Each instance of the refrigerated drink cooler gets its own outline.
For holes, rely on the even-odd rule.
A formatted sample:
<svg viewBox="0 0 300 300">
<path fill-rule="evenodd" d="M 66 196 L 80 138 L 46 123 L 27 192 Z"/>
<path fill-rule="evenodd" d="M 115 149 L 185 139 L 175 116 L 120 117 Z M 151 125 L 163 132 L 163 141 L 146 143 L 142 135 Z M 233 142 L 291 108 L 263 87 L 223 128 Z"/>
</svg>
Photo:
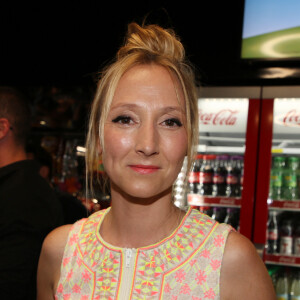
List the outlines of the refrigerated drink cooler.
<svg viewBox="0 0 300 300">
<path fill-rule="evenodd" d="M 188 179 L 188 189 L 185 200 L 187 204 L 194 207 L 223 222 L 228 222 L 229 217 L 238 221 L 234 223 L 238 231 L 252 241 L 268 267 L 276 283 L 279 277 L 287 273 L 294 278 L 299 278 L 295 269 L 300 268 L 300 86 L 269 87 L 217 87 L 201 88 L 199 92 L 198 106 L 199 114 L 199 140 L 196 161 Z"/>
<path fill-rule="evenodd" d="M 199 89 L 198 109 L 199 115 L 199 140 L 196 159 L 188 180 L 187 204 L 206 213 L 218 221 L 229 223 L 239 232 L 251 239 L 253 224 L 255 173 L 257 144 L 259 128 L 260 87 L 249 87 L 229 88 L 216 87 Z"/>
<path fill-rule="evenodd" d="M 253 230 L 253 241 L 261 245 L 265 244 L 264 253 L 264 260 L 267 266 L 285 268 L 288 266 L 294 268 L 300 267 L 300 185 L 300 87 L 267 87 L 263 89 L 262 114 L 267 117 L 261 119 L 262 124 L 257 173 L 256 201 L 255 222 Z M 271 229 L 267 226 L 270 216 L 276 214 L 278 233 L 277 237 L 272 241 Z M 273 243 L 277 245 L 277 251 L 268 251 L 268 244 Z"/>
</svg>

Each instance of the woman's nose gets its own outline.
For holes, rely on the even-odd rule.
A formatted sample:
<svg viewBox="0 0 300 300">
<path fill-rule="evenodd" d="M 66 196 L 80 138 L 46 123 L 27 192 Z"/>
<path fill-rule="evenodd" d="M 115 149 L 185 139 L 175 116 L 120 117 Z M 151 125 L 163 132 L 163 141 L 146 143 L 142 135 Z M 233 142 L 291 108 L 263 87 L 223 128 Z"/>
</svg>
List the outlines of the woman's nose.
<svg viewBox="0 0 300 300">
<path fill-rule="evenodd" d="M 143 124 L 139 127 L 138 132 L 136 136 L 136 152 L 143 154 L 146 156 L 149 156 L 154 155 L 159 153 L 159 134 L 156 127 L 152 122 L 148 122 L 148 123 Z"/>
</svg>

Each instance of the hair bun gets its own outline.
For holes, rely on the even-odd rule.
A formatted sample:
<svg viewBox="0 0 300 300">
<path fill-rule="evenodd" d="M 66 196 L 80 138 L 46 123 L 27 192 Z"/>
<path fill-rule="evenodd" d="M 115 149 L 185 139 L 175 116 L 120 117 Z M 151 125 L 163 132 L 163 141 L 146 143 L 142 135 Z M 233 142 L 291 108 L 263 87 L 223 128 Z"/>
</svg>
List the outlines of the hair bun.
<svg viewBox="0 0 300 300">
<path fill-rule="evenodd" d="M 157 25 L 149 25 L 142 27 L 135 23 L 130 23 L 128 26 L 128 30 L 127 35 L 124 46 L 120 48 L 117 54 L 117 58 L 121 58 L 133 52 L 141 52 L 146 55 L 153 56 L 160 56 L 181 62 L 185 59 L 185 53 L 184 48 L 179 39 L 175 34 L 172 29 L 164 29 Z"/>
</svg>

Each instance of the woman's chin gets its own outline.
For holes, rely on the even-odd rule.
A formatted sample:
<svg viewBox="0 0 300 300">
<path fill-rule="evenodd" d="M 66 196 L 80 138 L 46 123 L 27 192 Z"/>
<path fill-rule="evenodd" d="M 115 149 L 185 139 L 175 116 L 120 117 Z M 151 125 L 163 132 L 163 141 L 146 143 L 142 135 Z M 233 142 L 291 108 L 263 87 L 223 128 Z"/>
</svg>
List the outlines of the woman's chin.
<svg viewBox="0 0 300 300">
<path fill-rule="evenodd" d="M 128 201 L 139 204 L 146 204 L 144 205 L 150 204 L 160 199 L 169 195 L 170 195 L 171 198 L 172 190 L 172 186 L 167 188 L 158 190 L 142 187 L 137 187 L 129 189 L 122 189 L 114 187 L 116 192 L 117 192 L 124 198 Z M 113 192 L 112 195 L 113 197 Z"/>
</svg>

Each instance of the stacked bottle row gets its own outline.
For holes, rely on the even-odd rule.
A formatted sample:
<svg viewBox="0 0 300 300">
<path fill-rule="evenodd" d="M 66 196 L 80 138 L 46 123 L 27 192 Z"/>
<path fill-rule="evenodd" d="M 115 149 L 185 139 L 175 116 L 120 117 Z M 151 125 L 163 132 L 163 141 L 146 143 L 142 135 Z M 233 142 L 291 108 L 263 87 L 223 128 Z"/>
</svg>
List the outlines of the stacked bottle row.
<svg viewBox="0 0 300 300">
<path fill-rule="evenodd" d="M 83 161 L 80 161 L 77 155 L 76 146 L 79 144 L 77 139 L 62 139 L 55 139 L 56 145 L 51 149 L 51 153 L 53 160 L 53 171 L 52 184 L 59 189 L 65 192 L 67 192 L 75 196 L 81 191 L 83 183 L 83 178 L 80 172 L 83 167 L 82 165 Z M 44 142 L 43 146 L 48 150 L 47 145 L 44 138 Z"/>
<path fill-rule="evenodd" d="M 293 156 L 287 156 L 289 157 L 281 156 L 274 156 L 272 162 L 272 166 L 270 180 L 269 198 L 275 200 L 299 200 L 300 194 L 300 168 L 299 157 Z"/>
<path fill-rule="evenodd" d="M 54 188 L 67 193 L 71 194 L 81 200 L 84 205 L 88 208 L 90 212 L 105 208 L 110 205 L 110 196 L 108 190 L 98 183 L 102 183 L 105 181 L 103 173 L 103 166 L 100 157 L 98 163 L 94 166 L 95 180 L 95 185 L 93 189 L 93 194 L 89 193 L 90 189 L 86 187 L 85 175 L 85 162 L 84 143 L 82 138 L 70 138 L 55 136 L 44 136 L 41 141 L 41 146 L 47 150 L 51 156 L 52 162 L 52 175 L 51 182 Z"/>
<path fill-rule="evenodd" d="M 277 300 L 300 300 L 300 270 L 296 268 L 292 268 L 275 266 L 269 266 L 268 271 L 272 279 L 272 280 L 276 294 Z"/>
<path fill-rule="evenodd" d="M 206 196 L 221 197 L 234 197 L 238 198 L 241 197 L 243 178 L 243 156 L 215 155 L 206 155 L 198 154 L 192 170 L 189 174 L 188 183 L 188 194 L 197 194 Z"/>
<path fill-rule="evenodd" d="M 269 217 L 267 225 L 266 252 L 270 254 L 293 255 L 300 256 L 300 222 L 297 213 L 290 213 L 286 212 L 280 213 L 274 210 L 269 210 Z"/>
<path fill-rule="evenodd" d="M 221 207 L 203 206 L 197 207 L 199 206 L 196 206 L 192 208 L 198 209 L 203 213 L 209 216 L 220 223 L 225 223 L 230 225 L 236 229 L 237 230 L 239 230 L 240 209 L 239 208 L 227 207 Z"/>
</svg>

